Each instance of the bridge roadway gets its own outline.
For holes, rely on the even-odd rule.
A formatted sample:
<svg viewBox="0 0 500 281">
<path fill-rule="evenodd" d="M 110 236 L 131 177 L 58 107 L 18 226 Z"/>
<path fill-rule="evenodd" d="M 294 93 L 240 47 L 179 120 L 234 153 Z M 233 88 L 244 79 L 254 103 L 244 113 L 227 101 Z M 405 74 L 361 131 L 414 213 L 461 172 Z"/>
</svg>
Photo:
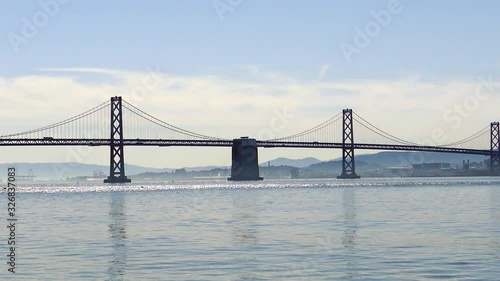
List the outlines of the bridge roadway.
<svg viewBox="0 0 500 281">
<path fill-rule="evenodd" d="M 483 155 L 490 156 L 492 152 L 488 149 L 472 149 L 448 147 L 432 146 L 403 145 L 355 143 L 352 148 L 356 149 L 373 150 L 413 151 L 453 153 Z M 58 139 L 46 137 L 39 139 L 0 139 L 0 146 L 110 146 L 110 139 Z M 174 140 L 152 139 L 123 139 L 123 146 L 157 146 L 161 147 L 172 146 L 189 146 L 212 147 L 232 147 L 233 140 Z M 327 148 L 342 149 L 342 143 L 310 142 L 295 142 L 273 141 L 263 141 L 257 140 L 257 146 L 267 148 Z M 500 155 L 500 151 L 494 153 Z"/>
</svg>

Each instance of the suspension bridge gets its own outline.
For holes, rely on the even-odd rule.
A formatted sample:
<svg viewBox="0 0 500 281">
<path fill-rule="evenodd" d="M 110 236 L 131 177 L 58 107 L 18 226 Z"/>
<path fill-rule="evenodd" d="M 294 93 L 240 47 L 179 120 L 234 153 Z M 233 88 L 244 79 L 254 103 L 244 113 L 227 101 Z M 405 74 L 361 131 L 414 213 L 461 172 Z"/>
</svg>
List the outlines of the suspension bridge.
<svg viewBox="0 0 500 281">
<path fill-rule="evenodd" d="M 122 183 L 131 181 L 125 174 L 124 146 L 187 146 L 232 147 L 232 158 L 231 177 L 227 180 L 260 180 L 258 162 L 258 147 L 271 148 L 325 148 L 342 150 L 342 172 L 337 178 L 348 179 L 359 178 L 355 168 L 355 150 L 382 150 L 438 152 L 483 155 L 490 157 L 490 174 L 495 175 L 500 174 L 500 160 L 499 123 L 494 121 L 472 135 L 450 143 L 431 146 L 410 142 L 385 132 L 369 122 L 350 109 L 344 109 L 341 113 L 310 129 L 288 136 L 265 140 L 259 140 L 246 137 L 234 139 L 225 139 L 192 132 L 158 119 L 117 96 L 89 110 L 68 119 L 43 127 L 27 131 L 0 136 L 0 146 L 110 146 L 110 168 L 108 178 L 103 181 L 109 183 Z"/>
</svg>

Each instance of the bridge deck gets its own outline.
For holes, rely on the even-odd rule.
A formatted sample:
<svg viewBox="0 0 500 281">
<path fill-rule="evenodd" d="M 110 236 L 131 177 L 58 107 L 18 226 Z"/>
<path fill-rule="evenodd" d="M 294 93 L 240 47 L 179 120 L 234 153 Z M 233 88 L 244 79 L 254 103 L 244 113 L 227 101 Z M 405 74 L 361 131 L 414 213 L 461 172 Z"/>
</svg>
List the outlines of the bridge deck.
<svg viewBox="0 0 500 281">
<path fill-rule="evenodd" d="M 406 145 L 374 144 L 364 143 L 355 143 L 352 148 L 356 149 L 371 150 L 415 151 L 456 153 L 465 154 L 485 155 L 490 156 L 492 151 L 488 149 L 470 149 L 451 147 L 428 146 Z M 0 146 L 110 146 L 110 139 L 65 139 L 43 138 L 41 139 L 0 139 Z M 189 146 L 212 147 L 232 147 L 233 140 L 173 140 L 151 139 L 123 139 L 123 146 L 157 146 L 161 147 L 168 146 Z M 321 148 L 342 149 L 342 143 L 312 142 L 290 142 L 268 141 L 258 141 L 256 146 L 266 148 Z"/>
</svg>

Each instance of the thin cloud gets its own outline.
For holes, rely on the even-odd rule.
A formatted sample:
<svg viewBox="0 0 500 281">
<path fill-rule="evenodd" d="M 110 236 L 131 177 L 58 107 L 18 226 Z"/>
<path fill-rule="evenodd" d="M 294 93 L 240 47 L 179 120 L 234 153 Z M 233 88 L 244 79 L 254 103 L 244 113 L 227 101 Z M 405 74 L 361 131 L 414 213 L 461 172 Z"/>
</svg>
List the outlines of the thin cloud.
<svg viewBox="0 0 500 281">
<path fill-rule="evenodd" d="M 98 73 L 115 74 L 124 73 L 123 71 L 119 71 L 110 69 L 96 68 L 78 68 L 74 67 L 76 68 L 41 68 L 37 69 L 38 71 L 45 72 L 61 72 L 82 73 Z"/>
<path fill-rule="evenodd" d="M 326 64 L 325 65 L 324 64 L 318 74 L 318 80 L 322 80 L 324 76 L 329 68 L 329 66 L 330 65 Z"/>
</svg>

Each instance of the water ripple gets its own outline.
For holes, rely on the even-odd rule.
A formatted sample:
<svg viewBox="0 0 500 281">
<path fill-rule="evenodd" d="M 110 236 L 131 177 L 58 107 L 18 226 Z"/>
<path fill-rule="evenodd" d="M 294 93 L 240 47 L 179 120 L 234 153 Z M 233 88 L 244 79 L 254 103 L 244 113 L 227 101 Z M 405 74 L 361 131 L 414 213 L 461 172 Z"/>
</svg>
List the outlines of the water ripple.
<svg viewBox="0 0 500 281">
<path fill-rule="evenodd" d="M 463 179 L 450 178 L 440 179 L 427 179 L 425 178 L 421 180 L 417 179 L 380 179 L 346 180 L 329 179 L 323 180 L 267 180 L 263 182 L 238 182 L 216 181 L 189 181 L 172 183 L 170 182 L 150 182 L 126 184 L 98 184 L 92 183 L 70 184 L 65 183 L 49 184 L 38 183 L 34 184 L 20 184 L 17 189 L 17 192 L 26 193 L 50 193 L 73 192 L 105 192 L 122 191 L 126 192 L 135 191 L 152 191 L 196 189 L 262 189 L 297 188 L 341 188 L 354 187 L 359 188 L 382 187 L 397 187 L 401 188 L 424 187 L 437 187 L 488 186 L 500 184 L 500 180 L 484 179 L 485 178 Z"/>
</svg>

